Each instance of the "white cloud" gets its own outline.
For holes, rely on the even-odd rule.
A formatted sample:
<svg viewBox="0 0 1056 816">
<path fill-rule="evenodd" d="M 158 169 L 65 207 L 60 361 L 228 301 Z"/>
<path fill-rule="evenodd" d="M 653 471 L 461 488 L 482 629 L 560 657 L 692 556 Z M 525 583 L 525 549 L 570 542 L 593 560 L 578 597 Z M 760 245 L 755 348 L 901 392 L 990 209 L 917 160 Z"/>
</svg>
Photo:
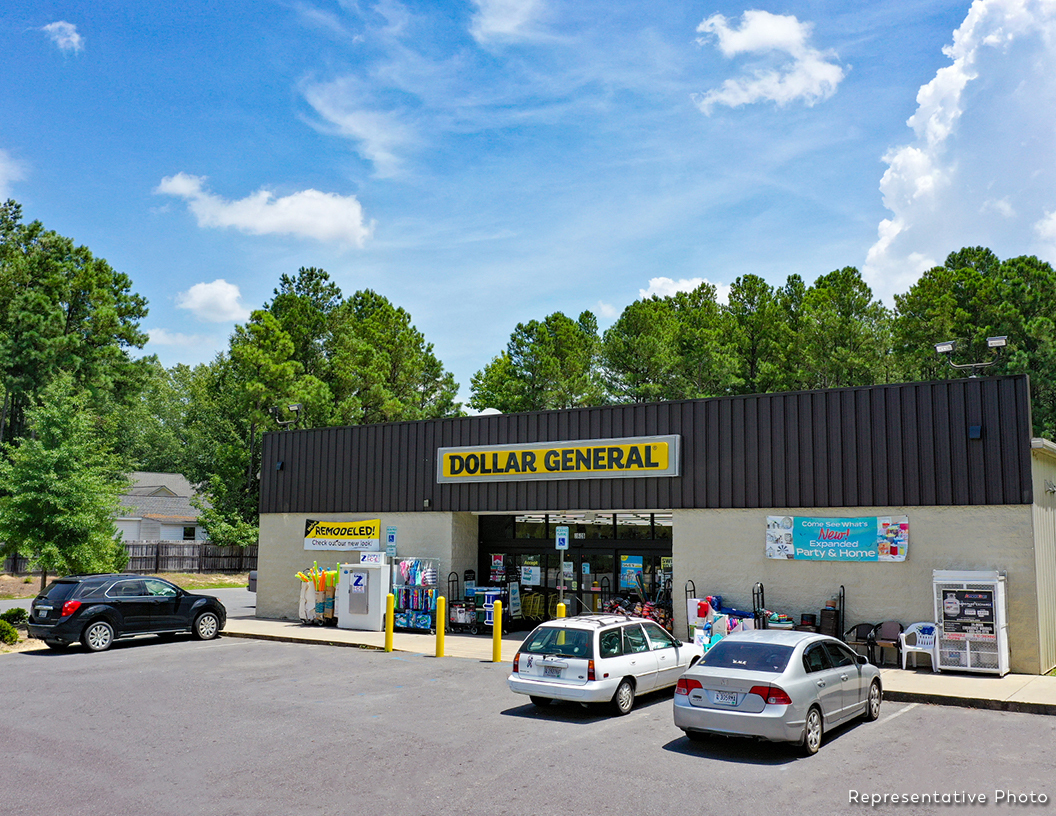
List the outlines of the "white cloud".
<svg viewBox="0 0 1056 816">
<path fill-rule="evenodd" d="M 76 31 L 76 26 L 65 21 L 57 21 L 44 26 L 40 30 L 44 32 L 60 50 L 66 53 L 79 53 L 84 48 L 84 38 Z"/>
<path fill-rule="evenodd" d="M 191 311 L 198 319 L 208 322 L 224 322 L 243 321 L 249 318 L 251 312 L 242 305 L 240 289 L 237 285 L 229 283 L 223 279 L 218 279 L 210 283 L 200 283 L 193 285 L 188 291 L 177 294 L 176 307 Z M 155 340 L 152 332 L 151 341 Z"/>
<path fill-rule="evenodd" d="M 1039 246 L 1056 252 L 1056 224 L 1049 213 L 1056 209 L 1056 172 L 1051 159 L 1056 150 L 1056 48 L 1056 5 L 1050 0 L 975 0 L 943 53 L 950 59 L 916 95 L 917 109 L 907 122 L 915 138 L 909 143 L 889 150 L 883 158 L 888 166 L 879 184 L 883 203 L 892 215 L 879 223 L 877 239 L 869 251 L 862 274 L 879 297 L 906 291 L 922 272 L 962 246 L 988 245 L 1000 256 L 1036 254 Z"/>
<path fill-rule="evenodd" d="M 12 189 L 13 183 L 25 179 L 25 170 L 22 164 L 11 157 L 9 153 L 0 148 L 0 200 L 6 200 L 12 193 Z"/>
<path fill-rule="evenodd" d="M 399 174 L 401 167 L 398 151 L 416 141 L 413 127 L 404 122 L 400 112 L 372 109 L 360 82 L 351 76 L 328 83 L 306 86 L 303 92 L 306 100 L 325 121 L 340 135 L 358 143 L 358 153 L 373 164 L 378 177 L 392 177 Z"/>
<path fill-rule="evenodd" d="M 644 299 L 655 296 L 663 298 L 672 296 L 679 292 L 691 292 L 704 283 L 711 283 L 707 279 L 700 277 L 676 280 L 666 277 L 650 278 L 648 288 L 639 290 L 639 298 Z M 716 289 L 716 298 L 718 303 L 727 303 L 731 286 L 723 284 L 712 284 Z"/>
<path fill-rule="evenodd" d="M 200 335 L 190 335 L 177 332 L 172 332 L 163 328 L 152 328 L 146 330 L 151 344 L 163 346 L 170 346 L 180 348 L 197 348 L 205 344 L 209 344 L 213 342 L 211 338 L 207 338 Z"/>
<path fill-rule="evenodd" d="M 1046 212 L 1044 217 L 1034 224 L 1034 230 L 1042 240 L 1051 244 L 1056 245 L 1056 212 Z"/>
<path fill-rule="evenodd" d="M 778 15 L 758 10 L 748 10 L 742 15 L 740 28 L 732 28 L 724 15 L 716 14 L 703 20 L 696 30 L 704 36 L 697 39 L 701 45 L 707 44 L 709 34 L 717 38 L 719 50 L 729 59 L 743 54 L 766 54 L 776 58 L 779 63 L 776 67 L 759 67 L 749 76 L 726 80 L 720 88 L 693 95 L 694 100 L 703 113 L 710 114 L 715 105 L 734 107 L 770 100 L 782 106 L 801 99 L 810 106 L 833 95 L 845 74 L 839 64 L 829 61 L 832 56 L 809 46 L 812 25 L 800 22 L 795 16 Z"/>
<path fill-rule="evenodd" d="M 479 42 L 501 39 L 517 39 L 532 36 L 535 32 L 533 25 L 543 9 L 543 4 L 538 0 L 472 0 L 477 7 L 470 26 L 470 33 Z"/>
<path fill-rule="evenodd" d="M 607 319 L 614 319 L 618 317 L 620 313 L 619 309 L 613 305 L 602 301 L 598 301 L 595 310 L 598 316 Z"/>
<path fill-rule="evenodd" d="M 154 192 L 184 198 L 201 227 L 233 227 L 250 234 L 284 234 L 310 238 L 321 241 L 332 241 L 362 245 L 371 234 L 374 225 L 364 223 L 362 208 L 356 196 L 342 196 L 310 189 L 277 198 L 265 188 L 241 200 L 227 201 L 204 189 L 205 178 L 182 173 L 163 179 Z"/>
<path fill-rule="evenodd" d="M 983 202 L 982 209 L 983 212 L 993 212 L 998 214 L 1007 219 L 1016 217 L 1016 212 L 1010 201 L 1008 196 L 1001 199 L 989 199 Z"/>
</svg>

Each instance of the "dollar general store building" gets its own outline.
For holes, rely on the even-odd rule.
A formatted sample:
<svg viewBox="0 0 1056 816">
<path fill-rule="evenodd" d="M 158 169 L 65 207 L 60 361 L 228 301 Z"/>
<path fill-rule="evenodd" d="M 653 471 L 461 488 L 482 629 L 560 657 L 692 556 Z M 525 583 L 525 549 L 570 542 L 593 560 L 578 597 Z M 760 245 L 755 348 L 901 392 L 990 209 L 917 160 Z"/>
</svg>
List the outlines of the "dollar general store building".
<svg viewBox="0 0 1056 816">
<path fill-rule="evenodd" d="M 844 623 L 935 620 L 932 570 L 996 570 L 1006 573 L 1011 671 L 1043 674 L 1056 664 L 1056 444 L 1032 437 L 1028 377 L 1010 376 L 331 428 L 285 431 L 265 435 L 262 460 L 257 615 L 296 619 L 299 588 L 295 573 L 314 562 L 358 561 L 356 549 L 322 552 L 305 549 L 310 522 L 345 524 L 377 520 L 384 552 L 386 531 L 394 527 L 398 555 L 439 559 L 442 595 L 447 576 L 473 570 L 479 586 L 510 580 L 524 582 L 523 590 L 547 594 L 565 585 L 572 612 L 595 608 L 598 591 L 626 593 L 638 571 L 650 596 L 670 580 L 677 634 L 686 634 L 685 591 L 722 596 L 728 605 L 750 610 L 754 585 L 765 586 L 766 606 L 800 619 L 845 587 Z M 568 551 L 555 550 L 555 531 L 568 528 Z"/>
</svg>

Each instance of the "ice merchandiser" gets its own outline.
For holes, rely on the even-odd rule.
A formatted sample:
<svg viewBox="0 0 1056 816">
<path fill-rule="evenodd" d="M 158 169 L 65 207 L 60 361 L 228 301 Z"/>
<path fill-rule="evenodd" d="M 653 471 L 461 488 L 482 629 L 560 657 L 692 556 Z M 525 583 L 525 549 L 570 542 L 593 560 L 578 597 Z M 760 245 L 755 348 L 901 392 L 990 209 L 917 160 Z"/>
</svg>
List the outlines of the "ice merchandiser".
<svg viewBox="0 0 1056 816">
<path fill-rule="evenodd" d="M 374 560 L 340 565 L 335 601 L 339 628 L 366 631 L 383 631 L 387 597 L 389 590 L 389 566 L 385 555 L 378 553 L 364 553 L 363 555 Z"/>
<path fill-rule="evenodd" d="M 1007 627 L 1006 576 L 1003 571 L 959 571 L 933 570 L 933 581 L 935 614 L 938 625 L 938 669 L 1005 674 L 1009 672 L 1009 652 Z"/>
</svg>

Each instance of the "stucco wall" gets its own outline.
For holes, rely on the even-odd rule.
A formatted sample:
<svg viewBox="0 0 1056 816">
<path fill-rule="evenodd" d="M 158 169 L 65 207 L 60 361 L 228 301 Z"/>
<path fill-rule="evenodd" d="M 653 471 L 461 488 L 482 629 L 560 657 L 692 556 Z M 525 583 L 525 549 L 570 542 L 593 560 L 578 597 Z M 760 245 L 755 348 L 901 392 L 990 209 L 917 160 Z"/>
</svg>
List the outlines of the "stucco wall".
<svg viewBox="0 0 1056 816">
<path fill-rule="evenodd" d="M 845 625 L 894 619 L 906 624 L 935 619 L 932 591 L 932 570 L 1003 570 L 1007 572 L 1010 659 L 1012 672 L 1035 674 L 1043 670 L 1038 646 L 1039 610 L 1031 505 L 975 507 L 790 508 L 769 510 L 690 510 L 673 512 L 673 581 L 677 635 L 685 635 L 687 626 L 684 591 L 687 580 L 694 580 L 698 596 L 721 595 L 725 605 L 751 612 L 753 585 L 763 582 L 767 608 L 790 615 L 798 622 L 802 613 L 817 613 L 843 584 L 846 596 Z M 776 515 L 835 517 L 908 516 L 910 529 L 909 556 L 904 563 L 860 563 L 779 561 L 765 557 L 765 516 Z"/>
<path fill-rule="evenodd" d="M 258 617 L 295 619 L 301 583 L 295 573 L 311 567 L 315 560 L 327 568 L 335 568 L 338 563 L 359 563 L 358 551 L 321 551 L 304 549 L 305 514 L 265 514 L 260 516 L 260 530 L 256 613 Z M 437 513 L 343 514 L 312 514 L 310 518 L 328 521 L 349 521 L 380 518 L 381 547 L 384 552 L 387 526 L 397 527 L 397 555 L 440 559 L 439 577 L 441 593 L 446 595 L 448 573 L 453 569 L 460 571 L 471 567 L 475 561 L 476 535 L 476 518 L 470 514 Z M 473 524 L 469 534 L 466 515 Z M 467 559 L 466 553 L 471 547 L 474 554 Z"/>
</svg>

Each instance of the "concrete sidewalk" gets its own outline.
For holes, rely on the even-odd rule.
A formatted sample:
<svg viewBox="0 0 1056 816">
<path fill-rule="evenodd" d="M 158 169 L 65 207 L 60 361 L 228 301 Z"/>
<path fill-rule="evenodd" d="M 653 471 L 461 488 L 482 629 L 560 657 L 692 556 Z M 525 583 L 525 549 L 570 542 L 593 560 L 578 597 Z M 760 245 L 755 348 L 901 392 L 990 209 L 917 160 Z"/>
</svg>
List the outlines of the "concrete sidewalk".
<svg viewBox="0 0 1056 816">
<path fill-rule="evenodd" d="M 892 701 L 928 703 L 1052 715 L 1056 715 L 1056 677 L 1009 674 L 1002 677 L 985 674 L 934 672 L 929 668 L 919 669 L 881 668 L 885 698 Z M 273 640 L 287 642 L 376 649 L 384 649 L 385 632 L 365 632 L 304 624 L 298 621 L 274 620 L 238 615 L 228 618 L 223 636 Z M 470 659 L 491 662 L 493 654 L 492 636 L 446 633 L 444 657 Z M 392 647 L 397 651 L 435 657 L 436 636 L 396 631 Z M 501 639 L 501 655 L 503 662 L 510 663 L 527 632 L 516 632 Z"/>
</svg>

